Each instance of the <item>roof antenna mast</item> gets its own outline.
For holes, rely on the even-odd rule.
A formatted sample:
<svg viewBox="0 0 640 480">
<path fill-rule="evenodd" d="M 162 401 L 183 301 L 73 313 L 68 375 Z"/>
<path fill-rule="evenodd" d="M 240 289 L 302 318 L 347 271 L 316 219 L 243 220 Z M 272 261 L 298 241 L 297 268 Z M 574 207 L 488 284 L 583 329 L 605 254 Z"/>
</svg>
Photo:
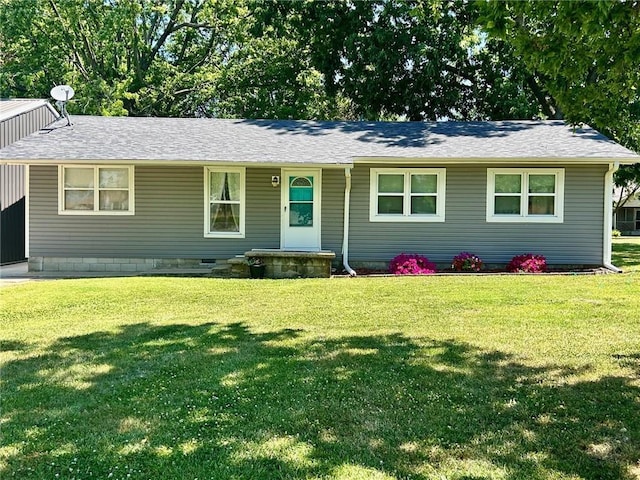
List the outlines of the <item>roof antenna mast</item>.
<svg viewBox="0 0 640 480">
<path fill-rule="evenodd" d="M 68 85 L 59 85 L 52 88 L 50 92 L 52 98 L 53 98 L 57 101 L 56 103 L 61 110 L 62 114 L 67 120 L 67 126 L 71 125 L 70 117 L 66 109 L 66 103 L 73 98 L 75 93 L 72 87 Z"/>
</svg>

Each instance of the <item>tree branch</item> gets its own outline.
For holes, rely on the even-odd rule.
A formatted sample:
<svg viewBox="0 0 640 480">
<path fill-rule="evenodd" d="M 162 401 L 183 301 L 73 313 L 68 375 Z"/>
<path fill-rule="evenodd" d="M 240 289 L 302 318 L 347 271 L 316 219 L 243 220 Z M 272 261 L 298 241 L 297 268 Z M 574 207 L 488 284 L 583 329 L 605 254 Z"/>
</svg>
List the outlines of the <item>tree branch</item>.
<svg viewBox="0 0 640 480">
<path fill-rule="evenodd" d="M 623 187 L 620 192 L 620 197 L 616 203 L 615 210 L 616 212 L 623 207 L 634 197 L 636 193 L 640 191 L 640 184 L 637 184 L 625 195 L 623 200 L 623 195 L 627 189 Z"/>
<path fill-rule="evenodd" d="M 149 67 L 164 44 L 168 38 L 174 31 L 174 27 L 178 16 L 186 0 L 178 0 L 170 17 L 169 21 L 165 30 L 156 42 L 151 51 L 149 55 L 142 64 L 145 71 Z"/>
<path fill-rule="evenodd" d="M 527 75 L 525 80 L 527 84 L 536 98 L 544 114 L 548 117 L 554 119 L 562 119 L 562 114 L 558 108 L 550 100 L 549 96 L 543 92 L 533 75 Z"/>
<path fill-rule="evenodd" d="M 77 48 L 76 49 L 74 38 L 67 33 L 71 30 L 65 25 L 64 20 L 58 9 L 58 8 L 54 0 L 49 0 L 49 4 L 51 7 L 55 15 L 60 23 L 61 28 L 63 32 L 63 37 L 65 42 L 72 53 L 76 63 L 78 67 L 85 79 L 89 79 L 88 72 Z"/>
<path fill-rule="evenodd" d="M 201 28 L 212 29 L 216 26 L 206 23 L 188 22 L 184 22 L 179 24 L 175 25 L 170 33 L 176 32 L 177 31 L 183 28 L 189 27 L 192 28 Z"/>
</svg>

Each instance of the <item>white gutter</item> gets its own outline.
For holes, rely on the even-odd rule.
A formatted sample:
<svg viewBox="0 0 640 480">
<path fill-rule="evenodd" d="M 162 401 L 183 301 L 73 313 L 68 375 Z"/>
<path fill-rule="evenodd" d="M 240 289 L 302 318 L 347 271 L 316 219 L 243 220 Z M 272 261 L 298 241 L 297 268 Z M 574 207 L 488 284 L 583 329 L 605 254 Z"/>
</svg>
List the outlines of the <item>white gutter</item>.
<svg viewBox="0 0 640 480">
<path fill-rule="evenodd" d="M 348 265 L 348 249 L 349 227 L 349 215 L 351 183 L 351 168 L 347 167 L 345 170 L 345 192 L 344 197 L 345 201 L 344 208 L 344 225 L 343 234 L 342 257 L 343 266 L 352 278 L 358 274 Z"/>
<path fill-rule="evenodd" d="M 390 166 L 415 165 L 436 164 L 436 165 L 463 164 L 494 164 L 498 165 L 507 164 L 512 165 L 516 158 L 520 164 L 530 164 L 533 166 L 541 166 L 552 165 L 557 166 L 559 162 L 569 165 L 595 165 L 610 164 L 612 157 L 557 157 L 553 156 L 545 157 L 528 157 L 524 156 L 520 157 L 509 156 L 497 157 L 474 156 L 458 157 L 405 157 L 399 156 L 377 157 L 372 156 L 370 157 L 353 157 L 354 164 L 372 164 Z M 638 155 L 631 151 L 627 151 L 617 159 L 624 164 L 630 164 L 637 163 Z"/>
<path fill-rule="evenodd" d="M 605 173 L 604 182 L 604 186 L 605 190 L 604 195 L 604 230 L 603 253 L 603 265 L 604 267 L 617 273 L 621 273 L 623 271 L 611 263 L 613 217 L 613 175 L 618 170 L 620 165 L 618 161 L 609 164 L 609 170 Z"/>
</svg>

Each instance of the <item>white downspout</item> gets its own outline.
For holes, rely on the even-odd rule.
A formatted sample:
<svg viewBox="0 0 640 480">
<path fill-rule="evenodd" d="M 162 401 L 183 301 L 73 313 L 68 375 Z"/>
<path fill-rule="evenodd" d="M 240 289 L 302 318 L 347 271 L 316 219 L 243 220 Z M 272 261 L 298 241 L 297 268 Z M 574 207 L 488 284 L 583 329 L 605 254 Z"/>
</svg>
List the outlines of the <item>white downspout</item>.
<svg viewBox="0 0 640 480">
<path fill-rule="evenodd" d="M 348 265 L 348 250 L 349 228 L 349 215 L 351 183 L 351 167 L 345 168 L 345 173 L 344 216 L 343 240 L 342 251 L 342 262 L 345 269 L 351 277 L 355 277 L 358 274 Z"/>
<path fill-rule="evenodd" d="M 613 175 L 619 168 L 619 162 L 615 162 L 609 165 L 609 168 L 604 177 L 604 186 L 605 190 L 604 195 L 604 230 L 603 253 L 603 266 L 617 273 L 621 273 L 623 271 L 611 263 L 613 216 Z"/>
</svg>

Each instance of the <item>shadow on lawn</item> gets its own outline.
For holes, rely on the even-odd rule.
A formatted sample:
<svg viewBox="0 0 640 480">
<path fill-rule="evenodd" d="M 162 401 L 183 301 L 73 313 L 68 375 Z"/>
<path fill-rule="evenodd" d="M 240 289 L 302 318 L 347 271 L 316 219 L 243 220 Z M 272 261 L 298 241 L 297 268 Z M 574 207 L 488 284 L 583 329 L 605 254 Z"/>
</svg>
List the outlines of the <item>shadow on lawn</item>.
<svg viewBox="0 0 640 480">
<path fill-rule="evenodd" d="M 638 413 L 638 388 L 627 378 L 611 377 L 592 382 L 567 383 L 561 380 L 578 372 L 561 367 L 531 368 L 500 352 L 484 352 L 456 342 L 415 341 L 399 335 L 347 337 L 309 341 L 294 329 L 255 334 L 242 324 L 158 327 L 140 323 L 115 334 L 103 332 L 65 339 L 51 346 L 45 354 L 8 362 L 3 373 L 3 431 L 6 459 L 2 478 L 249 478 L 253 479 L 331 477 L 368 478 L 382 471 L 393 478 L 430 478 L 435 474 L 461 479 L 483 478 L 540 479 L 561 475 L 591 479 L 633 479 L 630 468 L 640 457 L 640 419 Z M 638 364 L 636 354 L 617 360 Z"/>
<path fill-rule="evenodd" d="M 640 267 L 640 244 L 632 243 L 615 242 L 612 247 L 612 263 L 623 270 L 630 267 Z"/>
</svg>

